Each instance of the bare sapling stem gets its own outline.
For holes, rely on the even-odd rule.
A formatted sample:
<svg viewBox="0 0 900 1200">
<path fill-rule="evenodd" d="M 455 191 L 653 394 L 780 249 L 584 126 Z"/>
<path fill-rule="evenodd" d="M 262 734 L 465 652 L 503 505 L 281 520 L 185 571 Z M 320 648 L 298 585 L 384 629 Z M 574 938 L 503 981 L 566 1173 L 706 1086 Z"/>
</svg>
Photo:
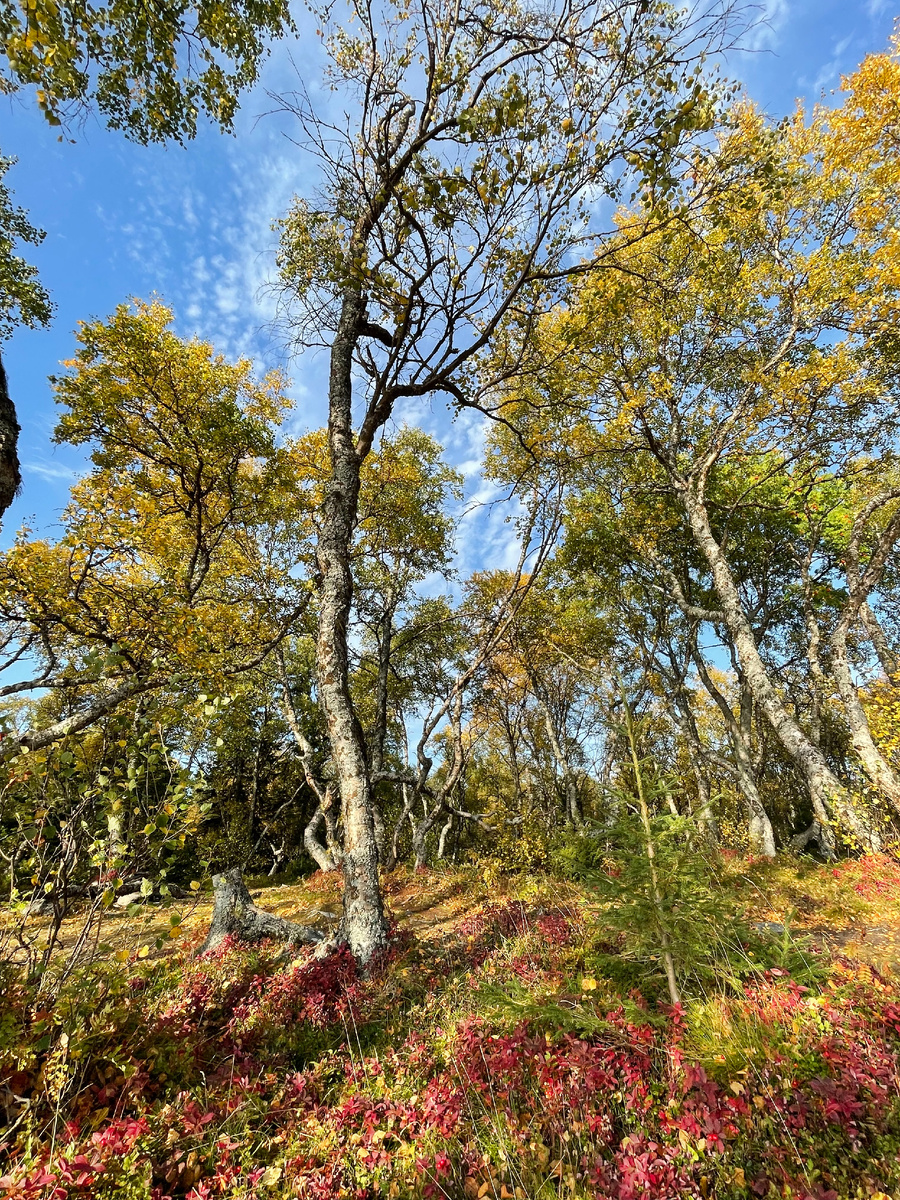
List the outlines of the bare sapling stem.
<svg viewBox="0 0 900 1200">
<path fill-rule="evenodd" d="M 631 711 L 623 688 L 622 695 L 626 734 L 635 777 L 635 787 L 645 835 L 645 847 L 650 873 L 654 907 L 656 911 L 663 960 L 670 999 L 674 1006 L 681 1003 L 668 931 L 666 927 L 663 900 L 656 863 L 656 853 L 648 807 L 644 791 L 641 767 Z"/>
</svg>

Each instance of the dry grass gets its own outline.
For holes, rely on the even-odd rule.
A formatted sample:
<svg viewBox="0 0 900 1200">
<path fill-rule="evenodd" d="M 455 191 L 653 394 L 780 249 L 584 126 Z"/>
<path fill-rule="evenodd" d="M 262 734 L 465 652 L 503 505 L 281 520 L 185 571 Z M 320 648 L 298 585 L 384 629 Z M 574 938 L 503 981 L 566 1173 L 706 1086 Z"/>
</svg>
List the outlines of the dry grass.
<svg viewBox="0 0 900 1200">
<path fill-rule="evenodd" d="M 827 949 L 882 967 L 900 968 L 900 868 L 890 859 L 849 862 L 836 867 L 788 857 L 771 863 L 733 858 L 725 862 L 725 880 L 755 921 L 787 922 L 794 931 L 809 934 Z M 451 936 L 459 922 L 489 901 L 504 895 L 534 894 L 553 903 L 585 902 L 576 889 L 556 881 L 512 878 L 487 882 L 478 871 L 445 869 L 417 874 L 403 866 L 383 878 L 387 903 L 400 928 L 408 929 L 420 941 L 436 944 Z M 203 891 L 190 900 L 149 903 L 133 914 L 113 908 L 96 915 L 82 958 L 137 954 L 152 959 L 165 956 L 174 944 L 198 945 L 205 935 L 212 914 L 212 895 Z M 335 927 L 341 912 L 340 879 L 318 873 L 299 883 L 250 887 L 255 903 L 268 911 L 327 932 Z M 23 917 L 0 909 L 0 959 L 23 961 L 29 947 L 41 951 L 51 927 L 50 917 Z M 89 913 L 87 904 L 76 905 L 62 924 L 54 956 L 69 957 L 82 936 Z"/>
<path fill-rule="evenodd" d="M 212 896 L 206 891 L 189 900 L 166 900 L 143 904 L 137 914 L 114 908 L 100 910 L 84 902 L 74 904 L 60 927 L 53 957 L 67 958 L 82 938 L 87 921 L 92 923 L 83 958 L 128 954 L 150 959 L 164 957 L 173 944 L 198 945 L 205 936 L 212 914 Z M 468 872 L 428 872 L 417 875 L 402 867 L 384 878 L 388 906 L 402 928 L 409 928 L 421 940 L 438 940 L 489 898 L 489 890 Z M 341 913 L 341 891 L 338 876 L 324 877 L 319 873 L 300 883 L 250 887 L 256 905 L 279 916 L 328 932 L 336 926 Z M 24 962 L 29 952 L 42 951 L 52 926 L 51 916 L 23 916 L 6 909 L 0 911 L 0 959 Z"/>
</svg>

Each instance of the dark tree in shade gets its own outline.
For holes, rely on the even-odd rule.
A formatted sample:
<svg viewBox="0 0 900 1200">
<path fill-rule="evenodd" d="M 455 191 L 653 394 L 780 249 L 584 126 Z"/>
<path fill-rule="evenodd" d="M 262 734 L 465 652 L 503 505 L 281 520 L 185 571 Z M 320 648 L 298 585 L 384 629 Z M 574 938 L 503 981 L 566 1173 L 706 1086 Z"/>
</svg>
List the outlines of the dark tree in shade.
<svg viewBox="0 0 900 1200">
<path fill-rule="evenodd" d="M 0 513 L 5 512 L 11 503 L 21 483 L 21 478 L 17 447 L 17 440 L 20 427 L 17 420 L 14 406 L 9 395 L 5 370 L 0 357 Z"/>
<path fill-rule="evenodd" d="M 25 211 L 13 203 L 11 193 L 4 180 L 7 171 L 16 160 L 0 156 L 0 346 L 11 334 L 14 327 L 24 325 L 34 328 L 49 323 L 52 312 L 49 296 L 40 282 L 36 269 L 15 252 L 19 243 L 40 244 L 46 234 L 31 224 Z M 21 480 L 17 450 L 19 426 L 3 363 L 0 356 L 0 516 L 6 511 L 18 490 Z"/>
</svg>

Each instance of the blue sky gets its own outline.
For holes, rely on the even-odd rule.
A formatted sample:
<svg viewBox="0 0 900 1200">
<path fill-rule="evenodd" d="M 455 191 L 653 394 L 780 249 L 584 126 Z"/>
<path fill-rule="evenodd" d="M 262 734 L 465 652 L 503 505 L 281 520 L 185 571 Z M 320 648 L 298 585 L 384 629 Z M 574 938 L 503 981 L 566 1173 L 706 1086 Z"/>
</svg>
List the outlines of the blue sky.
<svg viewBox="0 0 900 1200">
<path fill-rule="evenodd" d="M 0 101 L 0 152 L 20 159 L 6 177 L 18 201 L 47 232 L 45 243 L 31 254 L 58 308 L 50 331 L 20 331 L 4 348 L 4 358 L 23 430 L 20 445 L 25 487 L 5 518 L 4 545 L 24 521 L 50 533 L 83 460 L 79 452 L 50 442 L 56 414 L 47 379 L 74 350 L 73 330 L 78 320 L 105 316 L 128 297 L 160 295 L 175 312 L 178 332 L 209 337 L 226 356 L 250 355 L 261 369 L 285 365 L 293 379 L 297 429 L 319 426 L 325 420 L 322 355 L 289 362 L 279 335 L 272 327 L 273 297 L 267 290 L 276 239 L 271 227 L 295 193 L 309 192 L 315 184 L 315 167 L 289 139 L 290 120 L 272 112 L 268 92 L 289 90 L 298 70 L 312 93 L 320 71 L 314 39 L 276 48 L 257 90 L 245 99 L 234 138 L 206 129 L 187 148 L 136 147 L 92 120 L 72 134 L 75 143 L 59 142 L 26 96 Z M 765 0 L 747 52 L 731 54 L 725 69 L 743 82 L 749 95 L 775 116 L 791 111 L 797 98 L 813 101 L 831 89 L 869 53 L 886 47 L 900 7 L 878 0 Z M 468 475 L 470 498 L 486 495 L 477 472 L 482 428 L 473 414 L 451 425 L 438 397 L 433 408 L 419 407 L 405 414 L 441 438 L 450 459 Z M 483 510 L 463 526 L 461 571 L 503 565 L 510 538 L 499 511 L 487 518 Z"/>
</svg>

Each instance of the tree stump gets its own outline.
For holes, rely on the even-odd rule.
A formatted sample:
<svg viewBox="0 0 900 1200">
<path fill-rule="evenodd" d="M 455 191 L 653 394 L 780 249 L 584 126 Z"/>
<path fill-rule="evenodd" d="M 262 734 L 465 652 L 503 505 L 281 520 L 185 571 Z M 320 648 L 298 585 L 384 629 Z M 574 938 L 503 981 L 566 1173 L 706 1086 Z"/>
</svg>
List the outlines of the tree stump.
<svg viewBox="0 0 900 1200">
<path fill-rule="evenodd" d="M 259 909 L 254 904 L 243 880 L 240 868 L 233 868 L 223 873 L 213 876 L 214 908 L 209 931 L 199 953 L 216 949 L 229 934 L 240 941 L 252 943 L 267 939 L 292 945 L 320 943 L 324 936 L 316 929 L 290 921 Z"/>
</svg>

